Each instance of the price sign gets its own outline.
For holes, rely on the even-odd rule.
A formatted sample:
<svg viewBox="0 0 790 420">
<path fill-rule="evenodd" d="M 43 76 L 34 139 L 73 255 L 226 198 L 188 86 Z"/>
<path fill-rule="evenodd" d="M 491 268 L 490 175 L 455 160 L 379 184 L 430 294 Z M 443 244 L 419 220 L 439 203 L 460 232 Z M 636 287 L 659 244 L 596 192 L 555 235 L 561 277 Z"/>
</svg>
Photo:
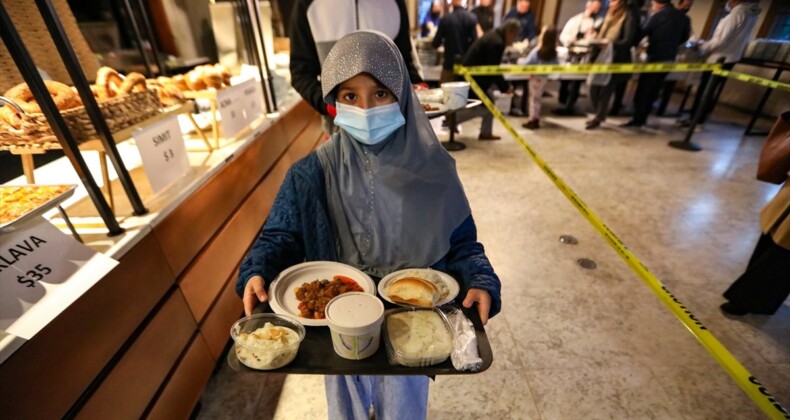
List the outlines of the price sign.
<svg viewBox="0 0 790 420">
<path fill-rule="evenodd" d="M 232 138 L 249 124 L 245 115 L 243 84 L 224 89 L 217 92 L 217 99 L 223 132 L 224 138 Z"/>
<path fill-rule="evenodd" d="M 185 144 L 176 115 L 137 131 L 133 135 L 141 155 L 144 169 L 154 192 L 159 192 L 174 181 L 184 175 L 190 169 Z"/>
<path fill-rule="evenodd" d="M 66 235 L 42 218 L 16 231 L 2 235 L 0 243 L 0 329 L 28 340 L 77 299 L 115 266 L 118 262 L 85 246 Z"/>
<path fill-rule="evenodd" d="M 263 114 L 263 97 L 260 83 L 256 79 L 251 79 L 239 85 L 239 86 L 243 88 L 244 98 L 245 115 L 249 124 Z"/>
</svg>

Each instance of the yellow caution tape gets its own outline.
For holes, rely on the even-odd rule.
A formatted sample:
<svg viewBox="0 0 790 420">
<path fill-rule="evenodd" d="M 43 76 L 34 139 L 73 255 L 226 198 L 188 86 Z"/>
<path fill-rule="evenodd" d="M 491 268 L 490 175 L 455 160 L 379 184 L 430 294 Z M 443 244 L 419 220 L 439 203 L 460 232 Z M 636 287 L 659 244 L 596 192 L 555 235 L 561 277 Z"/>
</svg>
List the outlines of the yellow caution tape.
<svg viewBox="0 0 790 420">
<path fill-rule="evenodd" d="M 780 89 L 790 91 L 790 84 L 747 74 L 736 72 L 720 69 L 714 71 L 714 73 L 721 76 L 735 79 L 744 82 L 757 84 L 772 89 Z"/>
<path fill-rule="evenodd" d="M 514 75 L 580 74 L 617 73 L 644 73 L 667 72 L 704 72 L 711 71 L 718 75 L 760 85 L 764 87 L 775 89 L 790 90 L 790 84 L 751 75 L 721 69 L 720 65 L 716 63 L 615 63 L 611 64 L 568 64 L 546 65 L 514 65 L 480 66 L 465 67 L 457 64 L 454 70 L 455 74 L 462 74 L 462 70 L 473 76 Z"/>
<path fill-rule="evenodd" d="M 456 65 L 454 70 L 456 74 L 460 74 L 463 68 L 468 74 L 473 75 L 533 74 L 579 74 L 602 73 L 634 73 L 657 72 L 697 72 L 714 71 L 720 68 L 718 64 L 702 63 L 615 63 L 611 64 L 568 64 L 546 65 L 509 65 L 464 67 L 460 65 Z"/>
<path fill-rule="evenodd" d="M 639 276 L 658 298 L 686 327 L 707 351 L 711 354 L 738 385 L 770 419 L 790 419 L 790 412 L 781 405 L 714 336 L 691 311 L 676 298 L 647 268 L 581 199 L 548 165 L 498 110 L 465 68 L 460 68 L 460 73 L 489 110 L 505 127 L 542 170 L 629 266 Z"/>
</svg>

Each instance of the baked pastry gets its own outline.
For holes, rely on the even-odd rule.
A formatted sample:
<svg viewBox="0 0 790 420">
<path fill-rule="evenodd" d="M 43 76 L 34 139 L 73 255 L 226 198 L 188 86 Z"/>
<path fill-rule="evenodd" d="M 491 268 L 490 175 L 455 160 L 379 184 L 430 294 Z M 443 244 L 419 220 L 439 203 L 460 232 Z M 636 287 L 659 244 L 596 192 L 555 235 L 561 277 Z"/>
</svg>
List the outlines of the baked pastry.
<svg viewBox="0 0 790 420">
<path fill-rule="evenodd" d="M 120 87 L 118 93 L 123 95 L 128 94 L 132 92 L 142 92 L 147 89 L 147 85 L 145 77 L 141 73 L 131 72 L 123 79 L 123 82 Z"/>
<path fill-rule="evenodd" d="M 203 77 L 204 73 L 199 67 L 192 70 L 185 75 L 185 82 L 189 89 L 194 91 L 203 90 L 208 87 Z"/>
<path fill-rule="evenodd" d="M 78 95 L 68 86 L 62 83 L 50 80 L 46 80 L 44 83 L 54 102 L 58 110 L 65 110 L 77 107 L 82 105 Z M 13 101 L 25 114 L 36 114 L 42 112 L 29 87 L 26 83 L 17 85 L 5 92 L 3 96 Z M 19 111 L 11 105 L 6 104 L 0 113 L 0 118 L 13 127 L 18 128 L 21 123 L 21 116 Z"/>
<path fill-rule="evenodd" d="M 428 281 L 417 277 L 405 277 L 394 281 L 387 287 L 387 294 L 393 302 L 423 307 L 432 307 L 436 299 L 437 289 L 435 285 Z"/>
<path fill-rule="evenodd" d="M 189 91 L 190 89 L 185 80 L 185 76 L 183 75 L 176 75 L 171 78 L 172 83 L 180 90 L 183 92 L 185 91 Z"/>
<path fill-rule="evenodd" d="M 184 102 L 184 97 L 181 91 L 169 78 L 161 77 L 155 80 L 153 79 L 146 80 L 147 86 L 156 92 L 160 103 L 165 106 L 169 106 Z M 161 84 L 160 80 L 167 82 Z"/>
<path fill-rule="evenodd" d="M 103 100 L 117 96 L 120 92 L 121 85 L 124 83 L 124 78 L 114 69 L 106 66 L 100 68 L 97 72 L 96 85 L 101 89 L 98 89 L 99 94 L 104 96 L 98 98 Z"/>
</svg>

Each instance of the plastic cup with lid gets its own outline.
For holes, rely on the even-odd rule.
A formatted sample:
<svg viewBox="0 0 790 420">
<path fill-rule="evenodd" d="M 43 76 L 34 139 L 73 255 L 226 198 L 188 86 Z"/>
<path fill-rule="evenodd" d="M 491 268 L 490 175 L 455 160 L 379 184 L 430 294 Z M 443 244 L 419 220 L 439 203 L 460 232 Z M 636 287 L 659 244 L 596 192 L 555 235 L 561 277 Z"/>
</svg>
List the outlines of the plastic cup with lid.
<svg viewBox="0 0 790 420">
<path fill-rule="evenodd" d="M 383 303 L 375 296 L 367 293 L 355 292 L 350 292 L 339 295 L 328 302 L 325 309 L 325 315 L 330 330 L 333 346 L 336 353 L 343 358 L 354 360 L 361 360 L 374 354 L 379 347 L 384 311 Z"/>
</svg>

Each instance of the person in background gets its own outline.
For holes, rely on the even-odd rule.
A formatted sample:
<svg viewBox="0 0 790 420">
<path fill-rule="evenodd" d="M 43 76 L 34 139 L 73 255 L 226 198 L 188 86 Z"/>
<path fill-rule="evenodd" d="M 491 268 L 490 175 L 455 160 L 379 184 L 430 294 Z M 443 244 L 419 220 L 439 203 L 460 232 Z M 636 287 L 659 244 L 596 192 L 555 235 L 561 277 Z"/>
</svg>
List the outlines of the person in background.
<svg viewBox="0 0 790 420">
<path fill-rule="evenodd" d="M 562 30 L 559 36 L 560 43 L 565 47 L 571 49 L 576 42 L 580 41 L 589 40 L 595 37 L 597 28 L 599 28 L 603 20 L 598 14 L 602 8 L 601 0 L 588 0 L 585 5 L 585 10 L 568 20 Z M 562 106 L 552 112 L 557 115 L 574 115 L 574 110 L 575 104 L 578 98 L 583 81 L 579 80 L 561 80 L 559 92 L 559 101 Z"/>
<path fill-rule="evenodd" d="M 336 41 L 347 34 L 360 29 L 373 29 L 381 31 L 394 41 L 405 60 L 410 79 L 415 85 L 424 83 L 413 60 L 408 14 L 403 0 L 357 0 L 353 2 L 336 2 L 305 0 L 296 0 L 289 22 L 289 34 L 291 46 L 290 65 L 292 85 L 313 108 L 324 116 L 323 130 L 328 136 L 333 130 L 332 120 L 335 114 L 335 109 L 323 101 L 319 79 L 322 64 L 324 59 Z"/>
<path fill-rule="evenodd" d="M 521 30 L 521 23 L 516 19 L 508 19 L 499 27 L 486 33 L 473 43 L 463 60 L 463 66 L 500 65 L 506 47 L 513 44 Z M 456 114 L 456 123 L 460 124 L 465 121 L 478 117 L 482 118 L 479 140 L 498 140 L 502 138 L 493 134 L 493 116 L 484 105 L 471 108 L 458 110 Z M 474 76 L 474 80 L 489 97 L 493 97 L 493 88 L 498 88 L 500 92 L 512 93 L 513 87 L 506 81 L 502 75 L 496 76 Z M 476 97 L 474 93 L 470 88 L 470 97 Z"/>
<path fill-rule="evenodd" d="M 609 114 L 613 116 L 618 115 L 623 108 L 623 102 L 629 82 L 632 78 L 632 75 L 629 75 L 625 83 L 620 83 L 616 85 L 613 95 L 613 99 Z M 638 17 L 638 22 L 637 29 L 647 20 L 647 11 L 644 10 L 644 5 L 647 0 L 625 0 L 627 5 L 631 10 L 634 16 Z M 632 55 L 632 62 L 634 58 Z"/>
<path fill-rule="evenodd" d="M 635 43 L 639 27 L 639 20 L 633 9 L 625 4 L 625 0 L 610 0 L 609 9 L 596 39 L 603 49 L 611 43 L 612 49 L 612 63 L 632 63 L 631 48 Z M 607 83 L 603 85 L 590 85 L 590 95 L 595 117 L 586 122 L 586 129 L 596 129 L 607 117 L 612 96 L 618 86 L 627 83 L 631 74 L 611 74 Z"/>
<path fill-rule="evenodd" d="M 415 267 L 428 267 L 445 272 L 457 279 L 462 289 L 457 302 L 468 308 L 475 306 L 483 324 L 501 310 L 501 283 L 478 240 L 474 219 L 453 159 L 442 147 L 412 89 L 406 65 L 397 47 L 386 35 L 373 31 L 359 31 L 348 35 L 338 41 L 326 58 L 321 76 L 322 92 L 326 102 L 336 107 L 338 131 L 317 149 L 295 163 L 288 171 L 262 230 L 241 265 L 236 290 L 242 296 L 245 313 L 249 315 L 259 302 L 268 300 L 266 285 L 286 268 L 305 261 L 334 261 L 350 265 L 378 278 L 397 270 Z M 329 420 L 369 420 L 371 407 L 377 419 L 426 419 L 430 378 L 424 375 L 401 376 L 325 375 L 325 385 Z"/>
<path fill-rule="evenodd" d="M 557 30 L 552 26 L 545 26 L 539 37 L 538 45 L 532 50 L 523 62 L 519 62 L 519 64 L 528 65 L 557 64 L 557 49 L 558 37 Z M 523 127 L 529 129 L 538 129 L 540 126 L 541 101 L 545 85 L 548 80 L 548 75 L 531 75 L 529 79 L 529 120 L 525 123 L 523 123 Z"/>
<path fill-rule="evenodd" d="M 537 35 L 536 19 L 534 13 L 531 12 L 530 7 L 530 0 L 518 0 L 515 6 L 505 15 L 505 19 L 518 19 L 521 25 L 521 31 L 516 40 L 517 41 L 529 40 L 533 38 Z"/>
<path fill-rule="evenodd" d="M 698 46 L 699 51 L 707 57 L 707 63 L 714 63 L 721 62 L 723 69 L 730 70 L 741 58 L 750 40 L 752 31 L 757 22 L 757 18 L 761 10 L 756 1 L 746 0 L 729 0 L 725 5 L 725 10 L 729 13 L 719 21 L 710 39 Z M 692 119 L 701 105 L 706 85 L 711 78 L 711 72 L 704 72 L 701 77 L 690 114 Z M 717 98 L 727 78 L 713 77 L 713 98 Z M 699 123 L 703 124 L 715 106 L 716 99 L 712 99 L 704 109 Z M 690 119 L 683 119 L 678 121 L 678 126 L 687 127 L 691 124 Z"/>
<path fill-rule="evenodd" d="M 438 27 L 441 18 L 442 7 L 440 1 L 434 1 L 429 12 L 425 17 L 421 26 L 421 37 L 433 37 Z"/>
<path fill-rule="evenodd" d="M 647 61 L 652 63 L 659 62 L 674 62 L 676 58 L 679 47 L 687 41 L 690 35 L 690 22 L 686 15 L 673 7 L 669 0 L 652 0 L 651 9 L 651 14 L 642 26 L 638 38 L 647 37 L 648 42 L 647 53 Z M 634 97 L 634 107 L 633 118 L 621 126 L 637 128 L 644 125 L 652 108 L 653 103 L 657 98 L 663 82 L 668 75 L 668 71 L 659 73 L 641 73 Z"/>
<path fill-rule="evenodd" d="M 662 86 L 661 99 L 655 115 L 663 116 L 668 105 L 677 83 L 677 80 L 665 80 Z M 691 7 L 693 6 L 694 0 L 680 0 L 676 7 L 677 10 L 684 14 L 689 23 L 689 27 L 691 28 L 691 21 L 688 15 Z M 690 39 L 693 34 L 693 27 L 690 35 Z"/>
<path fill-rule="evenodd" d="M 444 44 L 444 59 L 442 71 L 440 77 L 440 82 L 443 83 L 455 80 L 455 76 L 453 72 L 453 68 L 457 58 L 462 57 L 467 51 L 470 46 L 477 38 L 477 17 L 463 7 L 464 0 L 452 0 L 453 11 L 442 18 L 435 36 L 432 42 L 434 49 Z"/>
<path fill-rule="evenodd" d="M 480 0 L 479 5 L 471 11 L 477 18 L 480 29 L 482 33 L 478 33 L 480 37 L 482 34 L 494 28 L 495 19 L 494 18 L 494 9 L 491 0 Z"/>
</svg>

